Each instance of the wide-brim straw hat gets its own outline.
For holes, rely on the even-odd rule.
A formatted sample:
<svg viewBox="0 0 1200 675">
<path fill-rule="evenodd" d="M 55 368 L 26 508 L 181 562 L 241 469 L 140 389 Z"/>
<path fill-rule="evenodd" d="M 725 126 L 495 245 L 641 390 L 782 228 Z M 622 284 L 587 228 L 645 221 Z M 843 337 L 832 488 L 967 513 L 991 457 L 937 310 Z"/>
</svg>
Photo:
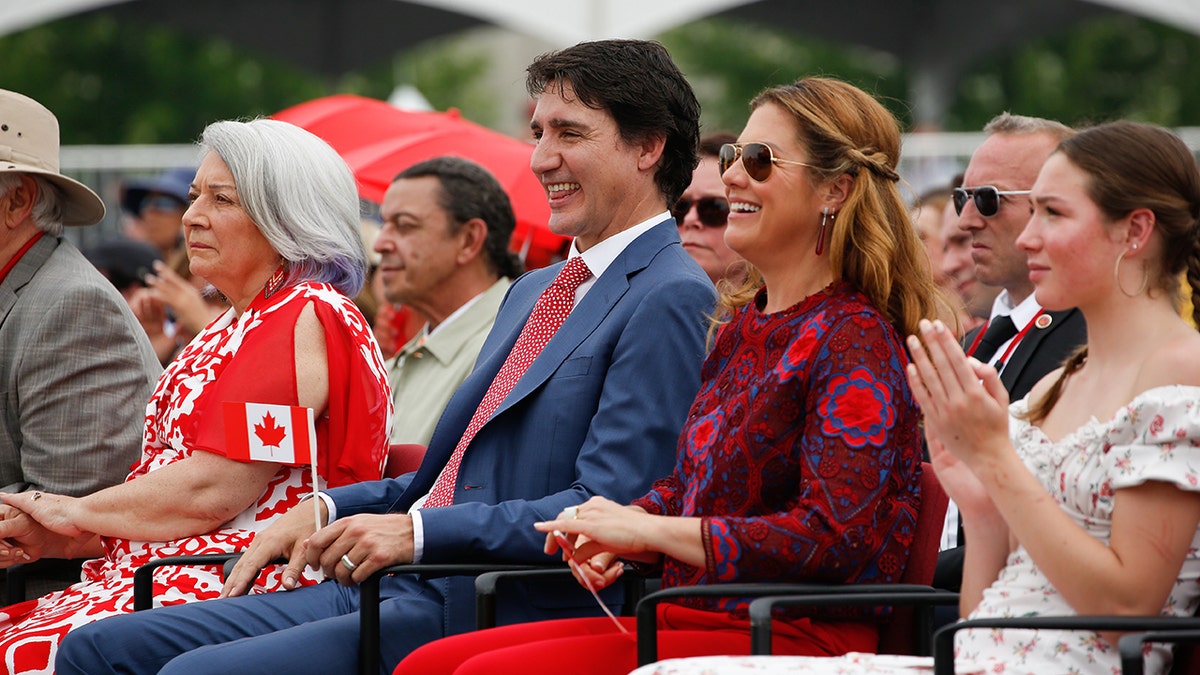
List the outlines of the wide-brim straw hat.
<svg viewBox="0 0 1200 675">
<path fill-rule="evenodd" d="M 59 149 L 60 145 L 58 121 L 52 112 L 36 101 L 19 93 L 0 89 L 0 172 L 19 172 L 41 176 L 61 190 L 62 224 L 70 226 L 91 225 L 103 219 L 105 212 L 104 203 L 96 193 L 83 184 L 60 173 Z"/>
</svg>

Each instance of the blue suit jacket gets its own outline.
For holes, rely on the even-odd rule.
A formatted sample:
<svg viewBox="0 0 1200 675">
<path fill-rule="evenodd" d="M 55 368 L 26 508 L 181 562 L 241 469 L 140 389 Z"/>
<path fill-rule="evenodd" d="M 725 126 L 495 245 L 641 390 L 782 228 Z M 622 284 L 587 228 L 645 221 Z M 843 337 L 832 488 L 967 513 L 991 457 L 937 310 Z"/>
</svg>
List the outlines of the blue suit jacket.
<svg viewBox="0 0 1200 675">
<path fill-rule="evenodd" d="M 425 562 L 549 562 L 542 550 L 545 536 L 532 529 L 533 522 L 552 518 L 565 508 L 599 494 L 623 503 L 644 494 L 654 480 L 671 472 L 677 438 L 699 384 L 707 321 L 716 299 L 711 282 L 681 246 L 674 221 L 666 220 L 637 238 L 615 260 L 591 288 L 467 449 L 459 472 L 453 506 L 422 510 Z M 329 490 L 339 516 L 405 510 L 428 492 L 447 461 L 487 389 L 506 358 L 540 295 L 559 272 L 561 264 L 529 272 L 511 285 L 473 371 L 447 404 L 418 471 L 400 478 L 362 483 Z M 472 620 L 473 605 L 464 597 L 461 619 Z"/>
</svg>

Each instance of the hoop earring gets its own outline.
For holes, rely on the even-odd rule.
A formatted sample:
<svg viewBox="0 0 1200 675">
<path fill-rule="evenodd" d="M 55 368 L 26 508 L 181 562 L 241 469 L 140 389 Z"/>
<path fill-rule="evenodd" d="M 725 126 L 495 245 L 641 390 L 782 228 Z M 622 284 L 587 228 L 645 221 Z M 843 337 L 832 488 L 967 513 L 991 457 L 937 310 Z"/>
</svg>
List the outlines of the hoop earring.
<svg viewBox="0 0 1200 675">
<path fill-rule="evenodd" d="M 1128 251 L 1123 250 L 1118 257 L 1114 269 L 1114 279 L 1117 286 L 1121 293 L 1127 297 L 1132 298 L 1137 298 L 1146 291 L 1149 281 L 1149 271 L 1143 263 L 1143 279 L 1141 284 L 1137 291 L 1133 293 L 1128 292 L 1122 285 L 1119 274 L 1120 264 L 1124 259 Z M 1133 250 L 1137 250 L 1137 245 L 1133 244 Z"/>
<path fill-rule="evenodd" d="M 824 240 L 827 223 L 836 221 L 836 213 L 830 213 L 829 207 L 823 207 L 821 224 L 819 230 L 818 239 L 815 250 L 816 255 L 822 255 L 824 248 Z"/>
</svg>

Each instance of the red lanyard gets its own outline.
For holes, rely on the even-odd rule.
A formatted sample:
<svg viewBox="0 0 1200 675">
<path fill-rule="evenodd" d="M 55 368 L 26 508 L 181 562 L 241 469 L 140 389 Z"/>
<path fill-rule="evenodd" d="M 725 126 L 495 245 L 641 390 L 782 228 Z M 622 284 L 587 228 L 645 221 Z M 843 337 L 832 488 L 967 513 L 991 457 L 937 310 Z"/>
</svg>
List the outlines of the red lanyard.
<svg viewBox="0 0 1200 675">
<path fill-rule="evenodd" d="M 23 256 L 36 242 L 40 240 L 45 233 L 39 231 L 35 236 L 25 243 L 22 247 L 9 261 L 0 271 L 0 282 L 3 282 L 7 275 L 16 264 Z"/>
<path fill-rule="evenodd" d="M 1000 358 L 994 362 L 997 366 L 997 370 L 1001 369 L 1017 346 L 1030 330 L 1041 316 L 1045 313 L 1045 309 L 1040 309 L 1035 315 L 1012 339 Z M 991 320 L 978 331 L 967 351 L 967 356 L 972 356 L 976 350 Z"/>
</svg>

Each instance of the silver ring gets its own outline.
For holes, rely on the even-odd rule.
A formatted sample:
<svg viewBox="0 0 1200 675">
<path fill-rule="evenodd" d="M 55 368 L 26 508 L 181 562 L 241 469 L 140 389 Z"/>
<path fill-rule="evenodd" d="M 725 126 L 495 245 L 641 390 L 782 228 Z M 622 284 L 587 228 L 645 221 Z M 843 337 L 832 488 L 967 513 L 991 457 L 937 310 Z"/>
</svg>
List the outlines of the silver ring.
<svg viewBox="0 0 1200 675">
<path fill-rule="evenodd" d="M 356 569 L 357 565 L 349 559 L 347 555 L 343 555 L 341 558 L 341 562 L 351 573 Z"/>
<path fill-rule="evenodd" d="M 42 493 L 39 491 L 35 491 L 32 497 L 32 501 L 36 501 L 40 499 L 42 497 Z"/>
</svg>

